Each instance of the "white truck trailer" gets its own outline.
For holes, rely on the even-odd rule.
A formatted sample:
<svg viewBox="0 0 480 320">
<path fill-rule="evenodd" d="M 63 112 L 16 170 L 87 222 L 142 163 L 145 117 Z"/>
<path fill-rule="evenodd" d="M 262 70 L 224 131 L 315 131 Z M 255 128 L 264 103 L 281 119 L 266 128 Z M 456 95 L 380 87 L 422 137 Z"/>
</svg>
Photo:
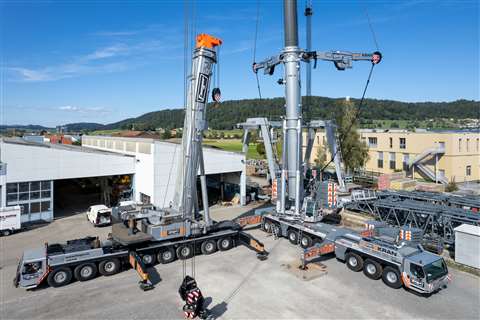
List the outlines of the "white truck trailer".
<svg viewBox="0 0 480 320">
<path fill-rule="evenodd" d="M 21 229 L 21 210 L 20 206 L 13 206 L 9 207 L 0 207 L 0 234 L 4 236 L 8 236 L 14 232 Z"/>
</svg>

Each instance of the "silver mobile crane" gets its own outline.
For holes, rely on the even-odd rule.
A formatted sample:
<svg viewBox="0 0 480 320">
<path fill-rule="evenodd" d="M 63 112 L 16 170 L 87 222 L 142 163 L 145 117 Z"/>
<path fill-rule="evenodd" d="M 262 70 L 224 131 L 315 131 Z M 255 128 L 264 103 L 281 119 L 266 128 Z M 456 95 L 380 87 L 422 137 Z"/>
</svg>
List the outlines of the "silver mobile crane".
<svg viewBox="0 0 480 320">
<path fill-rule="evenodd" d="M 266 232 L 273 233 L 276 238 L 285 237 L 294 245 L 299 245 L 304 249 L 302 256 L 303 267 L 312 260 L 326 254 L 334 254 L 339 260 L 343 260 L 352 271 L 363 270 L 366 276 L 372 279 L 382 278 L 387 285 L 393 288 L 406 287 L 418 292 L 429 294 L 445 286 L 451 279 L 446 265 L 442 257 L 425 251 L 419 243 L 422 231 L 414 228 L 388 228 L 385 224 L 370 222 L 365 233 L 320 222 L 325 211 L 319 200 L 323 193 L 334 191 L 335 186 L 316 190 L 316 194 L 305 195 L 303 190 L 302 157 L 302 126 L 300 90 L 300 62 L 320 59 L 333 62 L 339 71 L 351 67 L 352 61 L 369 61 L 373 64 L 379 64 L 382 55 L 378 52 L 371 54 L 361 53 L 304 51 L 298 47 L 296 0 L 284 0 L 285 47 L 281 54 L 253 65 L 254 72 L 264 68 L 266 74 L 272 74 L 276 65 L 284 63 L 285 75 L 281 83 L 285 84 L 286 116 L 283 122 L 284 139 L 280 180 L 280 192 L 276 208 L 262 216 L 261 228 Z M 319 123 L 309 128 L 306 160 L 310 153 L 313 133 L 311 129 L 323 124 Z M 327 136 L 332 134 L 332 130 L 323 123 L 327 130 Z M 337 150 L 331 150 L 333 156 L 337 155 Z"/>
<path fill-rule="evenodd" d="M 245 245 L 258 253 L 257 257 L 262 260 L 268 256 L 263 244 L 242 230 L 242 226 L 259 222 L 251 219 L 243 220 L 214 222 L 209 215 L 202 147 L 203 132 L 206 128 L 206 111 L 212 66 L 216 61 L 215 47 L 221 44 L 221 40 L 205 34 L 197 36 L 196 48 L 193 54 L 192 69 L 192 76 L 190 80 L 183 133 L 181 163 L 177 174 L 176 191 L 172 205 L 167 208 L 155 208 L 151 205 L 143 206 L 130 205 L 117 207 L 112 210 L 112 233 L 109 239 L 102 241 L 95 237 L 70 240 L 59 244 L 47 244 L 43 247 L 25 251 L 20 259 L 14 281 L 15 286 L 30 289 L 37 287 L 46 280 L 51 287 L 58 287 L 66 285 L 74 279 L 81 281 L 91 280 L 99 274 L 105 276 L 116 274 L 126 265 L 132 266 L 138 273 L 141 279 L 140 287 L 143 291 L 154 288 L 146 268 L 157 263 L 168 264 L 178 259 L 183 260 L 191 258 L 197 253 L 212 254 L 217 251 L 226 251 L 238 245 Z M 197 173 L 199 173 L 202 192 L 203 215 L 199 215 L 197 192 Z"/>
</svg>

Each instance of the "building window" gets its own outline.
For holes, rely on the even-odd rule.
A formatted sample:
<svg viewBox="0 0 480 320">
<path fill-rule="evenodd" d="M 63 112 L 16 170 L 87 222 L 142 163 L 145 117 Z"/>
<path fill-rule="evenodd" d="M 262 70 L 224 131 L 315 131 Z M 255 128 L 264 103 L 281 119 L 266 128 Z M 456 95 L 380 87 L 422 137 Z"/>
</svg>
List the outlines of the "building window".
<svg viewBox="0 0 480 320">
<path fill-rule="evenodd" d="M 441 169 L 438 170 L 439 174 L 440 179 L 441 178 L 445 178 L 445 170 Z"/>
<path fill-rule="evenodd" d="M 466 151 L 469 152 L 469 146 L 470 140 L 468 137 L 466 140 Z"/>
<path fill-rule="evenodd" d="M 106 143 L 106 148 L 111 149 L 113 149 L 113 141 L 109 140 L 107 140 Z"/>
<path fill-rule="evenodd" d="M 406 149 L 406 138 L 399 138 L 399 141 L 400 149 Z"/>
<path fill-rule="evenodd" d="M 11 206 L 14 205 L 20 205 L 22 208 L 22 214 L 34 213 L 46 211 L 50 211 L 51 193 L 51 181 L 31 181 L 33 182 L 7 183 L 7 205 Z M 41 208 L 47 208 L 47 205 L 40 206 L 40 198 L 46 203 L 48 202 L 48 209 L 44 210 Z M 34 205 L 33 203 L 38 203 Z"/>
<path fill-rule="evenodd" d="M 480 148 L 480 140 L 478 137 L 476 140 L 476 151 L 478 152 Z"/>
<path fill-rule="evenodd" d="M 409 154 L 403 154 L 403 169 L 404 171 L 408 171 L 409 169 Z"/>
<path fill-rule="evenodd" d="M 378 168 L 383 168 L 383 152 L 378 152 L 378 160 L 377 164 Z"/>
<path fill-rule="evenodd" d="M 445 149 L 445 142 L 441 141 L 438 142 L 439 147 Z"/>
<path fill-rule="evenodd" d="M 389 139 L 390 148 L 393 148 L 393 139 L 391 136 Z"/>
<path fill-rule="evenodd" d="M 395 153 L 392 152 L 389 154 L 390 158 L 390 169 L 391 169 L 395 170 L 396 168 Z"/>
<path fill-rule="evenodd" d="M 126 151 L 131 152 L 136 152 L 136 143 L 134 142 L 126 142 Z"/>
<path fill-rule="evenodd" d="M 462 150 L 461 146 L 462 142 L 462 141 L 461 137 L 458 141 L 458 152 L 461 152 Z"/>
<path fill-rule="evenodd" d="M 469 165 L 467 166 L 466 167 L 466 176 L 471 176 L 471 166 Z"/>
<path fill-rule="evenodd" d="M 375 137 L 369 137 L 368 140 L 368 146 L 372 148 L 376 148 L 377 146 L 377 138 Z"/>
</svg>

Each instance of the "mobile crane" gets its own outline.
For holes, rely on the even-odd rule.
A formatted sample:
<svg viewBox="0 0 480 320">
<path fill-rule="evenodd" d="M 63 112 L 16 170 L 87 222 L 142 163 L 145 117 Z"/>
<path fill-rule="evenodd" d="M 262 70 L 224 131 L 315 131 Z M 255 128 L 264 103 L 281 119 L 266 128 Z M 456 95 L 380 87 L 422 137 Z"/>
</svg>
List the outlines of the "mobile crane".
<svg viewBox="0 0 480 320">
<path fill-rule="evenodd" d="M 138 273 L 141 279 L 140 288 L 144 290 L 152 289 L 153 285 L 145 268 L 158 262 L 163 264 L 170 263 L 177 259 L 185 260 L 193 257 L 199 252 L 208 255 L 218 251 L 225 251 L 242 244 L 257 252 L 259 259 L 264 259 L 268 254 L 261 243 L 241 229 L 249 221 L 226 221 L 216 222 L 211 219 L 209 214 L 202 146 L 203 131 L 207 128 L 206 111 L 212 67 L 216 60 L 215 47 L 221 44 L 221 40 L 206 34 L 200 34 L 197 39 L 192 61 L 192 75 L 189 85 L 182 143 L 182 153 L 179 159 L 183 160 L 178 170 L 174 200 L 170 207 L 157 209 L 152 206 L 135 206 L 117 207 L 112 210 L 112 232 L 110 238 L 101 242 L 96 236 L 70 240 L 62 244 L 47 244 L 42 248 L 25 251 L 19 262 L 14 282 L 15 286 L 29 289 L 37 287 L 46 280 L 51 287 L 58 287 L 66 285 L 74 278 L 79 281 L 86 281 L 92 279 L 98 274 L 109 276 L 119 272 L 124 265 L 130 264 Z M 199 173 L 202 192 L 203 216 L 199 213 L 197 194 L 197 173 Z"/>
<path fill-rule="evenodd" d="M 284 0 L 285 46 L 281 54 L 253 64 L 253 70 L 256 74 L 260 69 L 264 69 L 265 74 L 272 75 L 276 66 L 280 64 L 284 65 L 284 78 L 277 82 L 285 85 L 286 115 L 283 121 L 283 143 L 279 190 L 276 206 L 269 211 L 261 210 L 261 229 L 268 233 L 273 233 L 276 238 L 285 237 L 294 245 L 300 245 L 303 249 L 303 266 L 310 260 L 328 253 L 334 253 L 338 259 L 346 261 L 348 267 L 355 271 L 363 270 L 366 275 L 373 279 L 383 278 L 385 283 L 391 287 L 397 288 L 403 285 L 422 293 L 431 293 L 447 283 L 449 279 L 447 267 L 442 257 L 427 252 L 419 245 L 410 241 L 398 241 L 398 235 L 408 230 L 389 230 L 390 234 L 397 233 L 387 240 L 385 233 L 388 229 L 379 227 L 376 234 L 362 234 L 346 228 L 342 228 L 321 222 L 328 209 L 336 205 L 336 192 L 338 187 L 329 183 L 318 184 L 311 194 L 306 194 L 304 190 L 302 159 L 302 132 L 303 127 L 300 85 L 300 62 L 323 60 L 333 62 L 338 70 L 344 70 L 351 67 L 353 61 L 370 61 L 373 67 L 380 62 L 382 57 L 380 52 L 368 53 L 353 53 L 340 51 L 324 52 L 303 50 L 298 47 L 297 14 L 297 0 Z M 306 160 L 311 152 L 313 132 L 309 128 Z M 333 158 L 338 155 L 337 151 L 331 149 Z M 327 135 L 333 135 L 331 130 Z"/>
</svg>

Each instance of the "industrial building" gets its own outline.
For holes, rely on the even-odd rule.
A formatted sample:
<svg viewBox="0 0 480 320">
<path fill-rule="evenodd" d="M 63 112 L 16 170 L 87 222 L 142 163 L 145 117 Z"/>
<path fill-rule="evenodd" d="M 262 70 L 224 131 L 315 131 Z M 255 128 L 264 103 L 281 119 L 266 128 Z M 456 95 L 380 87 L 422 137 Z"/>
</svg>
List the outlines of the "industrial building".
<svg viewBox="0 0 480 320">
<path fill-rule="evenodd" d="M 149 202 L 157 206 L 168 206 L 173 197 L 175 180 L 180 145 L 148 139 L 83 136 L 84 146 L 32 142 L 17 138 L 1 138 L 0 143 L 0 207 L 18 205 L 22 208 L 22 222 L 49 221 L 62 215 L 85 211 L 88 206 L 101 203 L 114 204 L 119 200 L 130 198 L 137 201 Z M 212 196 L 212 200 L 223 197 L 225 193 L 241 193 L 243 204 L 245 200 L 246 184 L 244 155 L 235 153 L 205 148 L 205 158 L 208 187 L 217 197 Z"/>
<path fill-rule="evenodd" d="M 447 183 L 453 180 L 458 183 L 480 181 L 480 132 L 446 131 L 442 132 L 395 130 L 379 130 L 363 129 L 358 131 L 361 139 L 369 147 L 369 158 L 365 166 L 365 170 L 378 173 L 389 173 L 404 171 L 408 177 L 441 183 Z M 318 148 L 324 148 L 326 141 L 325 132 L 318 132 L 315 139 L 312 155 L 312 162 L 317 158 Z M 326 147 L 328 160 L 331 156 Z"/>
<path fill-rule="evenodd" d="M 73 212 L 102 199 L 102 187 L 119 177 L 126 176 L 132 177 L 135 172 L 135 158 L 131 156 L 68 145 L 30 142 L 20 139 L 2 138 L 0 143 L 1 161 L 4 167 L 1 178 L 0 192 L 1 196 L 0 206 L 7 206 L 20 205 L 22 209 L 22 222 L 33 222 L 39 220 L 49 221 L 53 220 L 55 210 L 59 215 L 63 212 Z"/>
<path fill-rule="evenodd" d="M 181 160 L 181 145 L 176 143 L 161 141 L 150 138 L 141 138 L 98 136 L 84 136 L 82 138 L 82 146 L 93 149 L 134 156 L 136 160 L 135 165 L 134 194 L 135 200 L 145 203 L 151 203 L 159 207 L 168 206 L 173 199 L 178 166 Z M 207 177 L 207 184 L 210 190 L 209 199 L 214 201 L 224 197 L 224 193 L 240 193 L 242 205 L 246 200 L 246 174 L 245 155 L 211 148 L 204 147 L 205 169 Z"/>
</svg>

